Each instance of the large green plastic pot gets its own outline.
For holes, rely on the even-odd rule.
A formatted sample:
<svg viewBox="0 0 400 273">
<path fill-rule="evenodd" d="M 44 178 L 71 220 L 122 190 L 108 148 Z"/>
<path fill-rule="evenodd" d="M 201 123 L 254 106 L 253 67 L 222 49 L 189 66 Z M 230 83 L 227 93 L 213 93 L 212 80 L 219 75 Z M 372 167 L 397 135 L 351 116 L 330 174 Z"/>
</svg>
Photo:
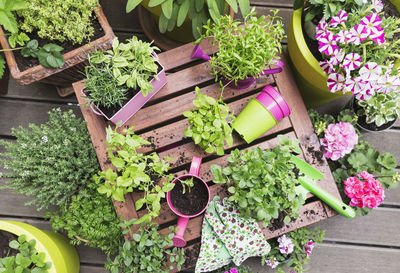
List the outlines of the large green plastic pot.
<svg viewBox="0 0 400 273">
<path fill-rule="evenodd" d="M 42 230 L 25 223 L 13 221 L 0 221 L 0 230 L 2 230 L 19 236 L 25 234 L 28 241 L 32 239 L 36 239 L 36 250 L 39 252 L 44 252 L 46 255 L 46 262 L 51 262 L 52 266 L 49 271 L 49 273 L 78 273 L 80 268 L 79 257 L 76 250 L 68 241 L 65 237 L 52 231 Z"/>
</svg>

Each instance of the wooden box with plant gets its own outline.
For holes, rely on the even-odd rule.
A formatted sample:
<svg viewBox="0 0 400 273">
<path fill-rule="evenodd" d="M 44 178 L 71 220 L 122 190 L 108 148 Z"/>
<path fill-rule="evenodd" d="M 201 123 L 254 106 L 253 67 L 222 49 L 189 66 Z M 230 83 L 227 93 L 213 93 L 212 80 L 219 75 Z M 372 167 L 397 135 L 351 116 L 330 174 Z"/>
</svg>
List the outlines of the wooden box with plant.
<svg viewBox="0 0 400 273">
<path fill-rule="evenodd" d="M 39 80 L 59 86 L 65 86 L 83 78 L 82 73 L 84 67 L 82 63 L 86 60 L 87 53 L 91 51 L 110 48 L 114 35 L 112 30 L 105 17 L 97 0 L 59 0 L 55 1 L 43 0 L 5 0 L 0 4 L 1 18 L 0 39 L 11 75 L 19 84 L 29 84 Z"/>
<path fill-rule="evenodd" d="M 119 121 L 122 125 L 133 115 L 166 84 L 166 78 L 164 69 L 157 59 L 155 52 L 158 48 L 133 36 L 124 43 L 120 43 L 116 37 L 112 44 L 112 49 L 105 51 L 96 51 L 88 56 L 89 65 L 85 67 L 85 73 L 87 78 L 85 81 L 85 90 L 81 92 L 89 99 L 92 110 L 97 114 L 102 115 L 116 125 Z"/>
<path fill-rule="evenodd" d="M 199 38 L 202 27 L 210 19 L 216 22 L 223 15 L 228 13 L 228 8 L 230 8 L 231 12 L 238 13 L 240 8 L 242 14 L 248 14 L 250 10 L 250 0 L 202 0 L 198 1 L 186 0 L 128 0 L 126 7 L 126 12 L 130 12 L 140 4 L 148 11 L 152 14 L 153 18 L 146 13 L 140 6 L 139 9 L 139 19 L 143 30 L 150 40 L 154 40 L 157 45 L 166 50 L 181 43 L 187 43 Z"/>
<path fill-rule="evenodd" d="M 220 84 L 213 82 L 214 76 L 210 75 L 211 69 L 209 62 L 198 63 L 193 62 L 190 56 L 196 45 L 192 43 L 172 50 L 160 53 L 159 58 L 166 70 L 171 72 L 167 77 L 169 83 L 151 100 L 151 104 L 139 110 L 118 132 L 124 134 L 123 130 L 135 125 L 135 134 L 152 144 L 144 144 L 135 152 L 147 155 L 157 152 L 160 158 L 172 158 L 169 162 L 169 174 L 178 177 L 184 174 L 194 156 L 202 157 L 203 161 L 199 176 L 209 185 L 211 199 L 217 195 L 222 198 L 228 195 L 227 188 L 221 184 L 211 184 L 213 177 L 210 171 L 210 165 L 217 164 L 224 168 L 228 165 L 227 159 L 231 151 L 237 148 L 242 150 L 258 148 L 263 150 L 270 149 L 278 144 L 277 134 L 284 134 L 290 137 L 299 139 L 303 158 L 324 175 L 324 179 L 318 182 L 320 186 L 333 195 L 340 197 L 337 188 L 325 159 L 320 157 L 320 145 L 317 139 L 289 68 L 276 75 L 257 78 L 255 85 L 246 90 L 239 92 L 230 88 L 225 88 L 223 98 L 227 106 L 236 113 L 240 113 L 252 97 L 257 96 L 260 90 L 267 85 L 272 85 L 285 99 L 292 112 L 290 116 L 281 120 L 278 124 L 258 138 L 255 142 L 248 144 L 236 134 L 232 134 L 232 147 L 224 146 L 224 155 L 209 154 L 184 135 L 184 131 L 189 125 L 188 120 L 181 113 L 193 109 L 193 101 L 196 97 L 196 86 L 200 86 L 200 93 L 212 97 L 216 102 L 221 95 Z M 83 82 L 78 82 L 73 85 L 84 117 L 93 142 L 102 171 L 105 172 L 114 166 L 109 159 L 106 141 L 108 124 L 105 119 L 94 114 L 89 108 L 84 106 L 88 102 L 86 98 L 80 95 L 85 86 Z M 275 229 L 270 227 L 262 229 L 265 237 L 269 239 L 310 224 L 326 219 L 337 214 L 319 200 L 309 194 L 305 203 L 299 211 L 299 217 L 294 221 L 284 225 L 282 218 L 282 226 Z M 181 268 L 186 269 L 195 266 L 200 247 L 198 240 L 201 235 L 202 215 L 189 219 L 183 238 L 187 243 L 185 250 L 186 263 Z M 115 209 L 118 215 L 124 220 L 140 219 L 149 212 L 144 205 L 136 211 L 135 204 L 145 196 L 143 192 L 133 190 L 124 195 L 124 202 L 114 200 Z M 179 217 L 171 210 L 165 201 L 161 198 L 159 215 L 151 220 L 159 225 L 159 233 L 164 234 L 169 234 L 169 226 L 175 225 Z M 210 43 L 202 43 L 203 50 L 211 55 L 218 50 Z M 131 228 L 134 233 L 139 229 L 141 225 L 135 225 Z M 161 187 L 168 178 L 155 183 Z M 281 61 L 287 66 L 285 58 L 281 55 Z M 100 185 L 105 185 L 103 180 Z M 195 107 L 201 109 L 206 107 Z"/>
</svg>

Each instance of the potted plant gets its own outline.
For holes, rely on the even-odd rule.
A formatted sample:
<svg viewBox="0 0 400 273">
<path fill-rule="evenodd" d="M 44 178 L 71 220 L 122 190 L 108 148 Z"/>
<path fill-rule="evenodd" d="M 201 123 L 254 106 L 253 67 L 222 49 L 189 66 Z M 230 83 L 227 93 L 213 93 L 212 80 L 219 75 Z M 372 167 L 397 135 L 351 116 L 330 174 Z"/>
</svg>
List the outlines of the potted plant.
<svg viewBox="0 0 400 273">
<path fill-rule="evenodd" d="M 283 96 L 272 87 L 267 85 L 256 98 L 252 98 L 235 120 L 232 125 L 233 129 L 248 143 L 250 143 L 270 129 L 278 123 L 278 121 L 290 115 L 290 109 Z"/>
<path fill-rule="evenodd" d="M 126 12 L 130 12 L 134 9 L 141 3 L 143 7 L 151 13 L 158 24 L 159 32 L 164 34 L 169 38 L 176 41 L 185 43 L 190 42 L 200 37 L 199 31 L 209 18 L 215 22 L 224 14 L 226 14 L 226 8 L 229 6 L 236 14 L 238 11 L 238 6 L 244 16 L 250 12 L 250 0 L 232 0 L 228 1 L 224 0 L 210 1 L 194 1 L 186 0 L 182 1 L 164 0 L 128 0 L 126 8 Z M 147 26 L 141 22 L 142 27 L 146 30 Z"/>
<path fill-rule="evenodd" d="M 0 29 L 0 43 L 4 50 L 10 72 L 19 84 L 28 84 L 40 80 L 60 86 L 65 86 L 82 78 L 81 72 L 84 67 L 78 65 L 86 60 L 87 53 L 96 49 L 109 49 L 114 35 L 99 5 L 97 0 L 81 0 L 70 2 L 59 0 L 53 1 L 31 0 L 6 0 L 1 9 L 7 18 Z M 28 49 L 24 51 L 12 51 L 17 43 Z M 25 45 L 29 39 L 28 35 L 38 41 Z M 49 43 L 60 43 L 63 47 L 57 46 L 43 46 Z M 61 55 L 65 59 L 65 63 L 60 63 Z"/>
<path fill-rule="evenodd" d="M 212 69 L 212 75 L 216 76 L 216 81 L 220 81 L 221 85 L 227 85 L 234 88 L 241 89 L 246 89 L 254 83 L 256 78 L 261 77 L 268 66 L 277 62 L 278 55 L 281 51 L 281 41 L 284 36 L 283 25 L 281 19 L 277 14 L 277 9 L 271 13 L 273 15 L 256 17 L 254 11 L 245 16 L 244 22 L 237 21 L 228 16 L 221 17 L 217 23 L 211 24 L 210 19 L 204 27 L 205 32 L 196 42 L 198 45 L 203 39 L 212 38 L 212 44 L 218 44 L 218 54 L 211 57 L 209 61 Z"/>
<path fill-rule="evenodd" d="M 115 169 L 110 169 L 98 172 L 98 175 L 93 175 L 93 181 L 97 186 L 97 190 L 100 194 L 104 194 L 118 201 L 125 202 L 124 195 L 130 192 L 137 191 L 143 192 L 143 197 L 137 200 L 135 204 L 136 211 L 144 207 L 149 211 L 134 223 L 137 224 L 144 222 L 149 222 L 154 218 L 158 216 L 161 208 L 161 199 L 164 198 L 167 192 L 171 191 L 174 186 L 171 182 L 172 177 L 166 174 L 169 169 L 169 163 L 160 159 L 156 152 L 146 155 L 137 151 L 143 146 L 151 144 L 139 136 L 134 134 L 133 127 L 122 130 L 123 135 L 108 127 L 106 130 L 106 142 L 108 146 L 108 156 Z M 162 184 L 157 184 L 160 180 L 164 180 Z"/>
<path fill-rule="evenodd" d="M 378 93 L 374 95 L 368 100 L 354 100 L 354 107 L 358 116 L 357 125 L 363 129 L 372 132 L 386 130 L 393 126 L 400 115 L 400 88 L 399 91 L 394 91 L 387 93 Z"/>
<path fill-rule="evenodd" d="M 133 115 L 166 84 L 166 78 L 163 66 L 159 63 L 155 52 L 158 48 L 140 40 L 134 36 L 125 43 L 119 43 L 118 38 L 115 38 L 112 45 L 112 50 L 94 52 L 88 57 L 89 65 L 85 67 L 85 74 L 87 78 L 85 81 L 85 89 L 81 91 L 88 99 L 93 111 L 97 114 L 101 115 L 116 124 L 120 121 L 122 125 Z"/>
<path fill-rule="evenodd" d="M 28 269 L 32 269 L 32 272 L 67 273 L 74 273 L 79 272 L 80 265 L 79 261 L 79 257 L 75 248 L 69 244 L 65 237 L 52 231 L 40 230 L 32 226 L 25 223 L 13 221 L 0 221 L 0 235 L 4 235 L 4 232 L 15 235 L 18 238 L 9 242 L 9 247 L 17 251 L 15 258 L 12 256 L 0 259 L 0 271 L 13 272 L 24 272 Z"/>
<path fill-rule="evenodd" d="M 300 0 L 295 2 L 294 10 L 288 33 L 288 50 L 290 59 L 297 82 L 307 107 L 315 107 L 332 101 L 332 103 L 340 103 L 337 99 L 343 95 L 343 93 L 331 93 L 327 85 L 328 75 L 320 67 L 319 61 L 324 60 L 318 51 L 318 46 L 317 42 L 307 35 L 305 30 L 310 24 L 306 24 L 307 21 L 311 21 L 316 25 L 322 19 L 327 22 L 333 16 L 337 16 L 340 11 L 344 11 L 348 12 L 359 9 L 364 8 L 365 3 L 362 1 L 309 1 L 307 2 Z M 350 97 L 346 99 L 341 99 L 342 102 L 347 103 Z M 320 11 L 327 10 L 324 14 Z M 394 0 L 391 3 L 399 3 Z"/>
</svg>

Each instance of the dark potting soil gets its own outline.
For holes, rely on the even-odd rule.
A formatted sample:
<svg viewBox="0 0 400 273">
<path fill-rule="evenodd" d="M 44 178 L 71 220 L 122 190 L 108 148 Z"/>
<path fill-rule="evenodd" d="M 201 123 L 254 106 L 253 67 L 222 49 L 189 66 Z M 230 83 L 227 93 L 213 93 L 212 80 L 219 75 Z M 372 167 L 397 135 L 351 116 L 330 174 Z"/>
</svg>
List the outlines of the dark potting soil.
<svg viewBox="0 0 400 273">
<path fill-rule="evenodd" d="M 317 162 L 320 164 L 323 164 L 324 162 L 323 157 L 324 159 L 323 148 L 324 147 L 320 146 L 320 150 L 315 150 L 313 146 L 309 146 L 307 149 L 307 153 L 308 151 L 311 155 L 313 160 L 313 164 Z"/>
<path fill-rule="evenodd" d="M 396 120 L 389 122 L 380 126 L 377 126 L 374 122 L 372 123 L 367 123 L 366 120 L 367 117 L 365 115 L 361 116 L 358 115 L 357 123 L 361 128 L 366 129 L 372 131 L 382 131 L 391 127 L 396 121 Z M 355 101 L 353 104 L 353 108 L 356 114 L 360 107 Z"/>
<path fill-rule="evenodd" d="M 276 219 L 272 219 L 271 222 L 271 226 L 269 228 L 270 231 L 272 232 L 280 229 L 285 225 L 284 220 L 286 213 L 284 212 L 280 212 L 278 218 Z"/>
<path fill-rule="evenodd" d="M 119 106 L 115 107 L 106 108 L 106 107 L 99 106 L 99 108 L 108 118 L 112 118 L 122 107 Z M 142 90 L 138 88 L 136 89 L 131 89 L 129 90 L 127 98 L 124 100 L 122 104 L 123 106 L 131 100 L 137 93 L 141 91 Z M 157 66 L 158 66 L 157 73 L 158 75 L 162 69 L 162 66 L 158 63 L 160 62 L 156 62 Z M 149 93 L 148 95 L 150 95 Z"/>
<path fill-rule="evenodd" d="M 9 256 L 15 256 L 18 252 L 18 251 L 14 249 L 9 247 L 9 242 L 11 242 L 13 240 L 17 240 L 18 237 L 15 235 L 11 233 L 4 231 L 0 231 L 0 258 L 3 258 Z"/>
<path fill-rule="evenodd" d="M 171 192 L 171 200 L 172 204 L 177 211 L 183 214 L 188 216 L 197 214 L 201 212 L 206 206 L 209 198 L 207 189 L 203 182 L 199 179 L 193 178 L 193 182 L 194 186 L 188 190 L 186 186 L 185 194 L 182 194 L 183 190 L 182 184 L 178 181 L 174 187 Z"/>
<path fill-rule="evenodd" d="M 39 47 L 42 47 L 43 45 L 51 43 L 56 44 L 64 48 L 64 50 L 60 53 L 64 54 L 68 52 L 78 48 L 102 37 L 105 35 L 104 31 L 101 26 L 95 14 L 92 17 L 92 25 L 94 29 L 94 35 L 89 39 L 85 40 L 80 44 L 73 44 L 68 41 L 60 42 L 56 40 L 53 41 L 48 39 L 44 39 L 38 36 L 36 32 L 26 33 L 29 37 L 32 40 L 36 39 L 39 43 Z M 37 58 L 27 57 L 22 56 L 20 50 L 15 50 L 17 51 L 13 51 L 14 56 L 18 67 L 21 72 L 33 67 L 39 65 L 39 62 Z"/>
<path fill-rule="evenodd" d="M 382 0 L 382 2 L 384 6 L 383 11 L 386 17 L 387 16 L 393 16 L 399 18 L 400 18 L 400 13 L 392 3 L 388 0 Z M 394 40 L 396 40 L 400 39 L 400 33 L 396 33 L 394 36 Z"/>
</svg>

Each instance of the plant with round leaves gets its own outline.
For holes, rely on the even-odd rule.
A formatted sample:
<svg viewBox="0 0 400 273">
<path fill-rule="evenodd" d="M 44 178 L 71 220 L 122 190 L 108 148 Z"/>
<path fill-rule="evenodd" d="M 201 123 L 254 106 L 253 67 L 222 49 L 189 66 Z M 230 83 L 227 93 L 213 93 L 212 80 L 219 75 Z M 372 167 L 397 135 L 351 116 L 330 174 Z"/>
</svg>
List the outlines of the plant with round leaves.
<svg viewBox="0 0 400 273">
<path fill-rule="evenodd" d="M 292 156 L 292 152 L 301 152 L 296 139 L 291 139 L 282 135 L 278 136 L 281 144 L 271 149 L 263 150 L 256 148 L 240 151 L 236 148 L 227 159 L 229 164 L 226 168 L 216 165 L 212 165 L 210 169 L 214 177 L 213 182 L 215 183 L 228 185 L 229 201 L 233 202 L 238 205 L 240 214 L 244 217 L 251 217 L 264 222 L 264 226 L 269 226 L 272 219 L 278 219 L 281 215 L 285 215 L 284 219 L 284 223 L 289 223 L 293 217 L 297 219 L 299 210 L 305 202 L 304 197 L 296 188 L 297 181 L 295 172 L 296 166 L 289 161 Z"/>
<path fill-rule="evenodd" d="M 64 48 L 55 44 L 47 44 L 38 50 L 38 59 L 41 65 L 47 68 L 56 68 L 60 67 L 64 65 L 64 58 L 61 52 Z"/>
<path fill-rule="evenodd" d="M 126 241 L 123 245 L 120 246 L 118 255 L 113 260 L 108 257 L 105 267 L 108 270 L 112 273 L 117 273 L 121 272 L 128 273 L 141 273 L 148 272 L 167 273 L 175 267 L 179 270 L 185 261 L 183 248 L 168 248 L 173 246 L 172 239 L 176 232 L 172 232 L 166 235 L 162 235 L 158 230 L 158 225 L 154 223 L 142 224 L 135 234 L 130 231 L 135 221 L 133 218 L 132 220 L 123 222 L 121 225 L 125 234 L 129 233 L 130 241 Z M 169 267 L 167 263 L 168 259 L 170 263 Z"/>
</svg>

